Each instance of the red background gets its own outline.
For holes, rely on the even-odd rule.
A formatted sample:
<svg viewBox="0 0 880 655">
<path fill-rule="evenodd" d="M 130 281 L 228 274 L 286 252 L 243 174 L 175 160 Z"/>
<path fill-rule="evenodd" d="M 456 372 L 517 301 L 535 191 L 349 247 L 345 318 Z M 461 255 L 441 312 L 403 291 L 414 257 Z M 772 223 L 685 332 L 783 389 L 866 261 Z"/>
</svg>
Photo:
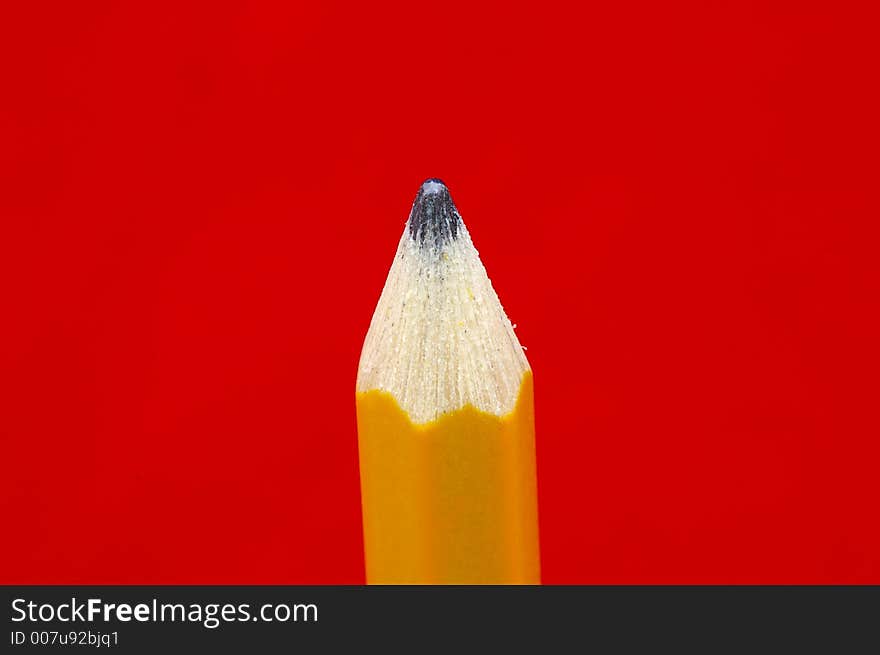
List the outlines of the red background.
<svg viewBox="0 0 880 655">
<path fill-rule="evenodd" d="M 543 572 L 546 583 L 880 582 L 877 267 L 877 129 L 875 23 L 867 13 L 844 3 L 543 3 L 527 9 L 506 3 L 310 4 L 88 3 L 30 4 L 31 15 L 3 13 L 0 43 L 0 288 L 3 297 L 0 330 L 0 581 L 36 583 L 358 583 L 364 581 L 353 388 L 360 347 L 417 186 L 430 175 L 447 181 L 535 370 Z"/>
</svg>

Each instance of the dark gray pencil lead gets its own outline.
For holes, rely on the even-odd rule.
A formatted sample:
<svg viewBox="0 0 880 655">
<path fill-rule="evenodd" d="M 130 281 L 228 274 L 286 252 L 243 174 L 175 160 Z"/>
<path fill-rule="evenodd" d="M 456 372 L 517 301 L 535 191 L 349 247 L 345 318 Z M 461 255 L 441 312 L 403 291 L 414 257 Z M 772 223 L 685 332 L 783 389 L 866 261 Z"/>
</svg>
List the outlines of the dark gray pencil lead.
<svg viewBox="0 0 880 655">
<path fill-rule="evenodd" d="M 423 182 L 414 201 L 409 220 L 409 228 L 411 237 L 421 246 L 429 247 L 433 246 L 440 247 L 456 238 L 461 224 L 461 217 L 453 201 L 446 185 L 439 178 L 429 178 Z"/>
</svg>

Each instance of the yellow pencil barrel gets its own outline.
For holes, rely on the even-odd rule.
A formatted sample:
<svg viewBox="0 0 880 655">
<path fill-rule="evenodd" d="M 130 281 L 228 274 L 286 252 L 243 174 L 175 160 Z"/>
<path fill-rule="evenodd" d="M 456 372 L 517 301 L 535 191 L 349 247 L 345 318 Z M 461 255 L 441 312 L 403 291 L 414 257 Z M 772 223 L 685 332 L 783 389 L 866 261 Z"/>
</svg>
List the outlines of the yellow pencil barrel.
<svg viewBox="0 0 880 655">
<path fill-rule="evenodd" d="M 376 584 L 538 584 L 540 580 L 537 509 L 532 376 L 525 373 L 515 411 L 501 418 L 467 406 L 424 425 L 415 425 L 390 394 L 377 391 L 356 394 L 367 583 Z"/>
</svg>

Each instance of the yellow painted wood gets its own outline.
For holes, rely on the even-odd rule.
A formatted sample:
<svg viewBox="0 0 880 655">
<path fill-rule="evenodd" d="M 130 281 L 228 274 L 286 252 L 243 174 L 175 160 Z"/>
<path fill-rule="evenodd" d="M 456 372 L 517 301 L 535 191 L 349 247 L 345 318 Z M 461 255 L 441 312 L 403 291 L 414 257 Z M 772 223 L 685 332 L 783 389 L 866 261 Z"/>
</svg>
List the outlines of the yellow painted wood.
<svg viewBox="0 0 880 655">
<path fill-rule="evenodd" d="M 502 418 L 467 406 L 426 424 L 414 425 L 390 393 L 373 390 L 357 393 L 357 411 L 367 582 L 371 584 L 540 584 L 540 577 L 534 437 L 533 385 L 531 372 L 525 372 L 515 410 Z"/>
</svg>

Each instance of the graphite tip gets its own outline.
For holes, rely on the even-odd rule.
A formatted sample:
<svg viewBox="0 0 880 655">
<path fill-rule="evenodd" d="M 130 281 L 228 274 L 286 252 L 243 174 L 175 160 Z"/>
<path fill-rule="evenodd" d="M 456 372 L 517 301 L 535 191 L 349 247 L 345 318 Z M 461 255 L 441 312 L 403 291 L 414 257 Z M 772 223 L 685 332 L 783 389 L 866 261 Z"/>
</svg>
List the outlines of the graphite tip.
<svg viewBox="0 0 880 655">
<path fill-rule="evenodd" d="M 421 246 L 429 247 L 433 246 L 440 247 L 456 238 L 458 234 L 461 221 L 461 217 L 444 182 L 438 178 L 428 178 L 422 184 L 415 198 L 409 219 L 409 229 L 411 237 Z"/>
<path fill-rule="evenodd" d="M 444 191 L 448 193 L 448 189 L 443 181 L 438 178 L 428 178 L 423 183 L 420 190 L 422 194 L 428 195 L 431 194 L 438 194 Z"/>
</svg>

